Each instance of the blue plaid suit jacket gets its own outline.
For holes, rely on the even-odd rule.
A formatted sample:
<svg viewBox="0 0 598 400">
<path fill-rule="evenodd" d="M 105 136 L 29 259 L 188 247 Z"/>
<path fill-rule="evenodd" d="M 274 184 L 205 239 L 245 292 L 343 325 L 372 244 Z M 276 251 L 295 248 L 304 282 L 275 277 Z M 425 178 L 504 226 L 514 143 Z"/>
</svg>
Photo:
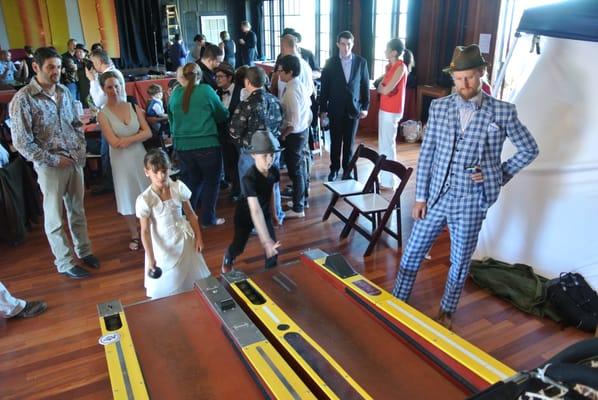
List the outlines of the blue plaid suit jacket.
<svg viewBox="0 0 598 400">
<path fill-rule="evenodd" d="M 515 105 L 498 100 L 484 93 L 481 107 L 471 120 L 468 130 L 480 133 L 480 140 L 478 150 L 478 157 L 484 177 L 483 194 L 480 206 L 485 209 L 489 207 L 497 200 L 500 188 L 510 180 L 513 176 L 537 157 L 539 151 L 536 141 L 526 127 L 519 121 Z M 455 126 L 459 126 L 459 114 L 456 99 L 457 93 L 434 100 L 431 105 L 423 143 L 419 157 L 416 184 L 416 199 L 426 200 L 428 207 L 433 206 L 440 196 L 448 172 L 455 141 Z M 504 141 L 508 137 L 518 151 L 506 161 L 500 162 Z"/>
</svg>

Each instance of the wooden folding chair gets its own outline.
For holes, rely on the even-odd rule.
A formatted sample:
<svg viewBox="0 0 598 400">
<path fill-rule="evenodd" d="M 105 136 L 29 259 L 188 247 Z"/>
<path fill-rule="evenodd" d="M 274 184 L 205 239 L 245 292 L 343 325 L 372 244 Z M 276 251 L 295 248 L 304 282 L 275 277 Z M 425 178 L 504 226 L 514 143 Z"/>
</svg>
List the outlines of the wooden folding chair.
<svg viewBox="0 0 598 400">
<path fill-rule="evenodd" d="M 349 163 L 349 164 L 340 181 L 328 182 L 324 182 L 324 186 L 332 192 L 332 198 L 321 220 L 326 221 L 332 212 L 340 219 L 346 223 L 347 219 L 335 206 L 338 200 L 343 197 L 362 193 L 379 192 L 378 175 L 380 162 L 386 158 L 384 155 L 380 155 L 375 151 L 360 143 Z M 359 158 L 364 158 L 368 160 L 373 164 L 373 168 L 365 183 L 358 180 L 357 162 Z"/>
<path fill-rule="evenodd" d="M 364 257 L 369 256 L 382 233 L 384 231 L 396 239 L 401 247 L 401 214 L 400 197 L 413 171 L 413 168 L 408 168 L 396 161 L 384 159 L 380 163 L 379 170 L 389 172 L 397 176 L 400 180 L 400 184 L 389 201 L 378 193 L 365 193 L 343 197 L 345 201 L 354 208 L 353 209 L 340 236 L 345 239 L 353 228 L 369 240 L 369 244 L 364 254 Z M 358 218 L 361 214 L 370 221 L 372 225 L 371 231 L 368 231 L 358 224 Z M 391 217 L 393 212 L 396 212 L 396 233 L 386 226 Z"/>
</svg>

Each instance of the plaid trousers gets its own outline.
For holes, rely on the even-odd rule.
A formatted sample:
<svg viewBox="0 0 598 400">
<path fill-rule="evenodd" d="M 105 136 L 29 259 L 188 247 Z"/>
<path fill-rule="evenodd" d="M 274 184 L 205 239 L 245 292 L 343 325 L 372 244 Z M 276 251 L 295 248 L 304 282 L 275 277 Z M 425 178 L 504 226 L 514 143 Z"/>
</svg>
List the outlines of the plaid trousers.
<svg viewBox="0 0 598 400">
<path fill-rule="evenodd" d="M 470 268 L 471 258 L 477 244 L 479 232 L 486 215 L 486 211 L 480 207 L 480 197 L 482 193 L 481 187 L 478 192 L 464 196 L 453 196 L 450 189 L 429 209 L 424 219 L 416 221 L 412 232 L 402 256 L 400 269 L 397 275 L 393 291 L 393 295 L 404 301 L 408 299 L 416 279 L 416 275 L 425 256 L 444 227 L 448 225 L 451 243 L 450 250 L 450 266 L 444 292 L 441 301 L 441 309 L 446 312 L 455 312 L 466 279 Z"/>
</svg>

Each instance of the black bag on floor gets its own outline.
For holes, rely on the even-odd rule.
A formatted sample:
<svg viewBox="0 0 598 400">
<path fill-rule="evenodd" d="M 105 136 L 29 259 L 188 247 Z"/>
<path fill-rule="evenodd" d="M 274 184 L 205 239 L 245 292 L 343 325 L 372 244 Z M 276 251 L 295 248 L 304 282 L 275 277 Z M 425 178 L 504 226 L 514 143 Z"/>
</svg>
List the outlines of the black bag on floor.
<svg viewBox="0 0 598 400">
<path fill-rule="evenodd" d="M 575 326 L 580 329 L 589 332 L 595 332 L 598 324 L 598 294 L 591 288 L 582 275 L 575 273 L 562 273 L 560 277 L 554 280 L 552 284 L 547 288 L 548 299 L 559 312 L 563 318 L 564 323 Z"/>
</svg>

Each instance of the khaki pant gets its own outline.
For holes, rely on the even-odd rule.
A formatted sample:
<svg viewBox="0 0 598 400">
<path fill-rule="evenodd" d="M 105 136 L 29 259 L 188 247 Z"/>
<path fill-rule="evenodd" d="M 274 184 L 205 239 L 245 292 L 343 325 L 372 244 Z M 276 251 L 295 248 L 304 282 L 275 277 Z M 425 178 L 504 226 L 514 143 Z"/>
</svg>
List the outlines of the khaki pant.
<svg viewBox="0 0 598 400">
<path fill-rule="evenodd" d="M 66 209 L 68 223 L 75 251 L 79 258 L 92 254 L 90 242 L 87 231 L 87 226 L 84 208 L 84 188 L 83 167 L 75 166 L 64 168 L 59 168 L 40 166 L 35 166 L 40 187 L 43 194 L 44 228 L 53 254 L 55 258 L 54 262 L 59 272 L 64 272 L 73 267 L 73 258 L 66 234 L 63 228 L 63 204 Z"/>
<path fill-rule="evenodd" d="M 5 286 L 0 281 L 0 318 L 9 318 L 14 316 L 24 309 L 27 303 L 23 300 L 15 298 L 10 294 Z"/>
</svg>

